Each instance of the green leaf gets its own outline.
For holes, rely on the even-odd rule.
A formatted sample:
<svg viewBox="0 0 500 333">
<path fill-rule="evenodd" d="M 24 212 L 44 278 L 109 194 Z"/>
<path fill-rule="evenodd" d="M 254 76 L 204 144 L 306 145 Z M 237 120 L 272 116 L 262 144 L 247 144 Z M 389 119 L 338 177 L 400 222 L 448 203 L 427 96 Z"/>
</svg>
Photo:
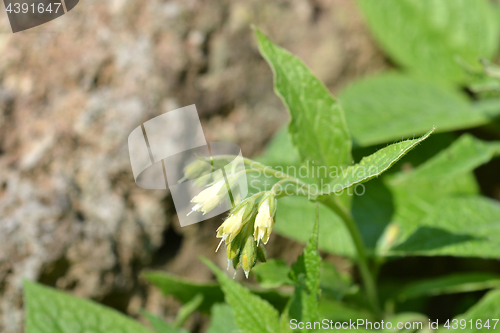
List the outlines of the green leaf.
<svg viewBox="0 0 500 333">
<path fill-rule="evenodd" d="M 382 178 L 376 178 L 364 184 L 364 193 L 360 191 L 358 193 L 363 194 L 353 196 L 351 212 L 354 219 L 356 221 L 368 253 L 371 254 L 376 247 L 377 242 L 387 226 L 391 222 L 394 211 L 394 206 L 392 194 L 388 187 L 384 184 Z M 418 150 L 421 151 L 423 147 L 419 147 Z"/>
<path fill-rule="evenodd" d="M 371 321 L 375 321 L 376 319 L 372 313 L 366 309 L 358 308 L 352 305 L 345 302 L 335 301 L 324 298 L 319 299 L 319 305 L 318 309 L 319 313 L 322 318 L 327 318 L 335 322 L 349 322 L 349 320 L 354 321 L 361 319 Z"/>
<path fill-rule="evenodd" d="M 280 259 L 271 259 L 264 263 L 261 263 L 257 265 L 252 269 L 252 273 L 256 275 L 257 280 L 262 287 L 267 288 L 275 288 L 284 285 L 292 285 L 293 281 L 289 278 L 290 269 L 284 261 Z"/>
<path fill-rule="evenodd" d="M 203 301 L 203 294 L 199 293 L 201 294 L 198 294 L 194 297 L 182 307 L 181 308 L 178 312 L 177 317 L 174 324 L 175 327 L 180 327 L 194 311 L 196 311 L 202 303 Z"/>
<path fill-rule="evenodd" d="M 400 230 L 400 234 L 396 243 L 389 252 L 394 255 L 422 255 L 431 256 L 442 255 L 469 257 L 496 258 L 500 257 L 500 204 L 496 201 L 477 196 L 445 198 L 436 203 L 431 212 L 424 217 L 417 225 L 406 225 L 404 229 Z"/>
<path fill-rule="evenodd" d="M 413 254 L 417 252 L 421 255 L 439 255 L 438 249 L 428 251 L 414 243 L 423 237 L 430 237 L 423 243 L 434 244 L 455 242 L 461 250 L 457 252 L 449 248 L 444 253 L 469 256 L 476 255 L 477 251 L 467 254 L 466 248 L 461 246 L 462 241 L 479 236 L 474 233 L 469 235 L 465 234 L 465 229 L 452 231 L 446 224 L 454 224 L 453 220 L 457 214 L 453 212 L 453 206 L 461 201 L 469 206 L 460 208 L 459 210 L 471 210 L 486 206 L 494 209 L 496 203 L 474 196 L 470 196 L 478 193 L 478 187 L 471 171 L 499 154 L 499 142 L 484 142 L 469 135 L 463 135 L 450 146 L 411 172 L 403 172 L 390 177 L 388 182 L 394 195 L 396 210 L 392 221 L 379 241 L 378 248 L 379 255 L 388 255 L 397 253 L 401 255 L 408 254 L 407 250 Z M 484 215 L 481 210 L 476 210 L 458 217 L 459 221 L 469 219 L 474 226 L 475 219 L 472 214 Z M 468 195 L 465 199 L 455 198 L 460 195 Z M 488 251 L 484 255 L 494 255 L 494 252 Z M 447 216 L 439 209 L 451 214 Z M 486 219 L 495 219 L 492 215 Z M 392 247 L 393 251 L 387 251 Z"/>
<path fill-rule="evenodd" d="M 278 312 L 271 304 L 259 297 L 253 294 L 246 288 L 240 285 L 239 283 L 228 277 L 212 263 L 208 260 L 203 258 L 204 263 L 211 268 L 221 285 L 224 293 L 226 302 L 230 305 L 233 311 L 236 325 L 244 332 L 249 333 L 276 333 L 280 332 L 280 324 L 278 318 Z"/>
<path fill-rule="evenodd" d="M 289 127 L 289 131 L 292 137 L 292 142 L 297 149 L 303 162 L 309 161 L 317 166 L 330 166 L 348 165 L 352 163 L 350 135 L 348 131 L 343 112 L 339 104 L 331 95 L 327 88 L 317 79 L 300 59 L 274 44 L 263 34 L 259 31 L 255 30 L 261 54 L 266 59 L 273 71 L 275 80 L 275 91 L 280 96 L 290 113 L 291 117 Z"/>
<path fill-rule="evenodd" d="M 464 134 L 449 147 L 429 160 L 414 171 L 406 174 L 401 174 L 392 181 L 393 186 L 399 183 L 411 183 L 414 185 L 422 181 L 434 181 L 446 178 L 454 178 L 472 171 L 477 167 L 489 161 L 493 158 L 500 155 L 500 142 L 488 142 L 477 139 L 469 134 Z"/>
<path fill-rule="evenodd" d="M 23 284 L 24 288 L 24 295 L 26 312 L 25 317 L 27 333 L 53 333 L 82 332 L 111 333 L 115 332 L 126 333 L 152 333 L 135 321 L 114 310 L 91 301 L 77 298 L 52 288 L 46 287 L 36 283 L 25 280 Z"/>
<path fill-rule="evenodd" d="M 478 57 L 491 58 L 498 49 L 498 30 L 497 17 L 489 2 L 485 0 L 470 1 L 466 0 L 402 0 L 384 1 L 358 0 L 359 5 L 373 34 L 382 47 L 393 60 L 416 75 L 439 82 L 463 83 L 466 78 L 464 67 L 475 69 L 479 69 Z"/>
<path fill-rule="evenodd" d="M 263 155 L 259 156 L 256 160 L 261 163 L 270 166 L 274 168 L 279 167 L 294 166 L 301 167 L 301 161 L 296 149 L 291 142 L 291 138 L 286 126 L 282 126 L 275 134 L 267 146 Z M 286 172 L 286 169 L 280 171 Z"/>
<path fill-rule="evenodd" d="M 210 324 L 207 330 L 207 333 L 235 333 L 240 332 L 234 321 L 234 315 L 232 310 L 230 306 L 226 304 L 214 304 L 211 311 L 211 317 Z"/>
<path fill-rule="evenodd" d="M 278 202 L 276 217 L 276 222 L 273 230 L 282 235 L 301 242 L 306 243 L 310 234 L 313 230 L 316 207 L 315 203 L 308 201 L 306 197 L 293 196 L 280 198 Z M 320 218 L 321 232 L 319 236 L 319 248 L 330 253 L 336 254 L 349 257 L 355 257 L 356 252 L 349 233 L 342 220 L 336 214 L 322 204 L 319 208 L 320 212 Z"/>
<path fill-rule="evenodd" d="M 320 292 L 320 268 L 321 258 L 318 251 L 319 215 L 319 202 L 317 206 L 316 218 L 312 233 L 305 249 L 298 259 L 292 266 L 291 275 L 295 283 L 295 291 L 290 302 L 289 311 L 289 318 L 296 319 L 300 322 L 312 322 L 319 321 L 318 306 L 318 299 Z"/>
<path fill-rule="evenodd" d="M 500 286 L 500 275 L 485 273 L 457 273 L 455 274 L 418 281 L 408 284 L 396 293 L 396 297 L 399 301 L 403 301 L 410 299 L 426 296 L 432 296 L 446 294 L 469 292 L 488 289 L 495 288 Z"/>
<path fill-rule="evenodd" d="M 467 322 L 467 326 L 463 329 L 459 326 L 457 331 L 464 333 L 469 333 L 484 332 L 484 330 L 495 332 L 500 329 L 500 321 L 492 321 L 492 319 L 500 319 L 500 290 L 494 290 L 487 293 L 481 300 L 465 313 L 456 318 L 459 322 L 462 318 Z M 488 319 L 489 321 L 490 329 L 482 328 L 476 328 L 476 323 L 480 319 L 483 326 Z M 454 330 L 442 327 L 438 331 L 438 333 L 444 333 Z M 473 327 L 470 326 L 469 320 L 473 321 Z M 450 319 L 450 325 L 452 325 L 452 321 Z M 496 327 L 494 327 L 496 323 Z"/>
<path fill-rule="evenodd" d="M 429 136 L 433 131 L 433 129 L 418 139 L 408 140 L 396 143 L 382 149 L 371 155 L 363 158 L 359 163 L 344 169 L 334 169 L 338 177 L 331 182 L 323 186 L 323 192 L 332 193 L 336 193 L 341 192 L 352 186 L 366 182 L 380 175 L 391 167 L 406 154 Z"/>
<path fill-rule="evenodd" d="M 320 268 L 321 268 L 320 275 L 320 286 L 322 297 L 339 301 L 347 294 L 351 294 L 355 293 L 359 291 L 359 287 L 357 285 L 353 285 L 352 281 L 352 277 L 348 274 L 340 274 L 337 270 L 334 265 L 327 262 L 322 261 Z"/>
<path fill-rule="evenodd" d="M 387 147 L 363 159 L 360 163 L 340 171 L 339 177 L 325 187 L 329 186 L 339 192 L 353 185 L 359 184 L 379 175 L 388 169 L 405 154 L 429 136 L 431 132 L 418 139 L 404 141 Z M 315 204 L 308 201 L 302 197 L 285 197 L 279 199 L 276 218 L 275 231 L 280 234 L 302 242 L 307 242 L 306 235 L 312 231 L 315 208 Z M 322 229 L 319 239 L 319 246 L 322 250 L 335 254 L 351 257 L 355 257 L 355 250 L 350 236 L 343 222 L 328 208 L 320 206 L 320 222 Z M 366 197 L 362 201 L 356 198 L 353 202 L 353 214 L 357 217 L 362 217 L 364 208 L 368 205 L 376 205 L 381 207 L 376 223 L 358 223 L 364 239 L 369 246 L 374 246 L 376 241 L 375 237 L 381 234 L 387 224 L 392 213 L 392 206 L 382 208 L 381 204 L 383 200 L 393 200 L 386 193 L 384 198 L 380 195 L 388 191 L 379 182 L 377 186 L 367 185 L 367 191 L 362 196 L 371 196 L 371 203 Z"/>
<path fill-rule="evenodd" d="M 319 203 L 316 203 L 317 208 L 316 213 L 316 217 L 313 229 L 306 247 L 298 258 L 297 262 L 292 265 L 292 276 L 298 278 L 300 274 L 304 274 L 306 279 L 305 281 L 308 291 L 313 295 L 317 296 L 319 293 L 319 279 L 321 258 L 318 252 L 319 224 Z"/>
<path fill-rule="evenodd" d="M 385 321 L 392 324 L 392 329 L 386 329 L 386 332 L 392 332 L 411 333 L 415 332 L 418 327 L 424 329 L 428 327 L 429 323 L 428 318 L 424 315 L 420 313 L 407 312 L 403 312 L 387 317 Z M 413 328 L 405 329 L 398 329 L 398 323 L 410 323 Z"/>
<path fill-rule="evenodd" d="M 351 132 L 355 146 L 368 146 L 423 134 L 435 125 L 437 132 L 443 132 L 474 127 L 486 124 L 500 114 L 500 106 L 498 101 L 490 101 L 471 104 L 463 94 L 430 83 L 417 80 L 405 75 L 394 73 L 388 73 L 356 81 L 339 94 L 340 103 L 345 111 L 348 127 Z"/>
<path fill-rule="evenodd" d="M 148 312 L 142 310 L 141 314 L 145 316 L 147 318 L 151 325 L 154 329 L 156 333 L 187 333 L 189 332 L 184 329 L 180 328 L 177 328 L 171 325 L 160 318 Z"/>
<path fill-rule="evenodd" d="M 209 313 L 212 306 L 216 303 L 220 303 L 224 302 L 224 295 L 220 285 L 216 283 L 206 282 L 196 282 L 185 279 L 179 277 L 165 272 L 157 271 L 153 271 L 142 274 L 144 278 L 156 286 L 162 291 L 164 295 L 172 295 L 183 303 L 188 303 L 198 294 L 203 295 L 203 301 L 198 309 L 205 313 Z M 289 298 L 278 292 L 271 290 L 252 290 L 252 292 L 258 295 L 272 304 L 279 310 L 284 308 Z"/>
<path fill-rule="evenodd" d="M 183 303 L 187 303 L 199 294 L 203 295 L 203 300 L 199 308 L 202 312 L 209 313 L 211 308 L 214 303 L 222 303 L 224 300 L 224 296 L 220 286 L 216 283 L 200 283 L 186 280 L 174 275 L 165 272 L 151 271 L 143 274 L 144 278 L 156 286 L 166 295 L 172 295 Z"/>
</svg>

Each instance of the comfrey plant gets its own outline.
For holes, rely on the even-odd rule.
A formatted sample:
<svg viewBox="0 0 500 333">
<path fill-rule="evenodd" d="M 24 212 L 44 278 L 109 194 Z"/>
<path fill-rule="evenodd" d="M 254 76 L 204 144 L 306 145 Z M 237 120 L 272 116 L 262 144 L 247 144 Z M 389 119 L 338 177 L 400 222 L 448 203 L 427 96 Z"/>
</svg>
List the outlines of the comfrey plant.
<svg viewBox="0 0 500 333">
<path fill-rule="evenodd" d="M 264 155 L 255 160 L 245 159 L 219 180 L 211 170 L 232 160 L 234 156 L 215 155 L 210 161 L 199 159 L 185 168 L 185 177 L 204 189 L 192 199 L 192 210 L 207 215 L 229 196 L 234 207 L 214 233 L 225 246 L 229 266 L 242 267 L 250 283 L 254 277 L 259 286 L 233 279 L 207 259 L 202 259 L 215 275 L 219 283 L 189 281 L 165 272 L 146 272 L 143 277 L 167 295 L 172 295 L 183 304 L 174 323 L 169 323 L 147 312 L 142 313 L 156 332 L 185 333 L 183 323 L 195 310 L 211 316 L 207 333 L 276 333 L 332 331 L 430 333 L 496 331 L 500 330 L 500 276 L 494 273 L 500 257 L 500 237 L 498 231 L 499 201 L 481 195 L 473 170 L 500 155 L 500 141 L 483 141 L 471 135 L 443 132 L 483 125 L 488 137 L 500 138 L 500 127 L 494 118 L 500 115 L 500 82 L 497 67 L 480 57 L 491 60 L 498 50 L 500 33 L 495 7 L 488 1 L 408 0 L 357 0 L 374 37 L 390 58 L 404 70 L 380 74 L 355 82 L 340 92 L 337 100 L 299 59 L 271 42 L 262 32 L 255 30 L 260 51 L 274 72 L 275 88 L 291 115 L 288 129 L 277 134 Z M 26 321 L 27 333 L 49 332 L 54 333 L 81 331 L 146 333 L 150 331 L 131 319 L 89 301 L 81 300 L 33 283 L 25 282 Z M 265 247 L 272 232 L 306 244 L 302 253 L 291 266 L 278 258 L 266 258 Z M 249 175 L 249 193 L 246 198 L 238 197 L 239 178 Z M 327 254 L 342 257 L 350 268 L 342 270 L 329 262 Z M 460 271 L 443 270 L 452 257 L 464 268 Z M 410 274 L 400 274 L 403 267 L 415 267 Z M 451 294 L 454 301 L 439 302 Z M 461 93 L 466 88 L 473 100 Z M 350 191 L 363 185 L 363 192 Z M 309 172 L 290 172 L 297 169 Z"/>
<path fill-rule="evenodd" d="M 265 191 L 259 192 L 240 202 L 233 208 L 227 218 L 216 231 L 216 236 L 221 239 L 216 251 L 218 250 L 223 242 L 225 242 L 228 261 L 228 266 L 232 264 L 235 269 L 241 266 L 243 269 L 247 278 L 250 271 L 255 265 L 258 259 L 264 263 L 267 257 L 265 249 L 263 245 L 267 243 L 272 230 L 275 219 L 277 200 L 276 193 L 280 183 L 278 183 L 269 191 Z M 202 211 L 204 215 L 215 208 L 217 204 L 225 200 L 227 195 L 225 178 L 212 183 L 191 200 L 195 204 L 191 211 Z M 186 168 L 185 173 L 186 178 L 194 177 L 191 170 L 196 169 L 200 161 L 195 161 Z M 228 187 L 231 188 L 237 181 L 238 176 L 244 172 L 240 171 L 231 175 L 228 182 Z M 255 162 L 251 162 L 250 165 L 265 167 Z"/>
</svg>

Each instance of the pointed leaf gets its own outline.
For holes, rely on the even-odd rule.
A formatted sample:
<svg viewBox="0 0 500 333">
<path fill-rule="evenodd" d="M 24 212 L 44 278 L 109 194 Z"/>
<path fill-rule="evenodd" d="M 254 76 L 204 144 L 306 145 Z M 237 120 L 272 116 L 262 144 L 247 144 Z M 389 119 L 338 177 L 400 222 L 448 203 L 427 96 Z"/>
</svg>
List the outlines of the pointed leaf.
<svg viewBox="0 0 500 333">
<path fill-rule="evenodd" d="M 152 333 L 137 322 L 114 310 L 103 306 L 95 302 L 74 297 L 61 291 L 28 281 L 24 281 L 24 295 L 26 310 L 25 320 L 27 333 L 55 333 L 80 332 L 110 333 L 114 332 L 127 333 Z"/>
<path fill-rule="evenodd" d="M 220 303 L 224 302 L 224 295 L 219 284 L 210 282 L 196 282 L 186 279 L 161 271 L 152 271 L 143 274 L 144 278 L 156 286 L 166 295 L 172 295 L 183 303 L 187 303 L 191 300 L 198 294 L 203 294 L 203 301 L 198 309 L 203 312 L 209 313 L 212 306 L 216 303 Z M 289 299 L 277 291 L 271 290 L 252 290 L 252 292 L 258 295 L 272 304 L 279 310 L 283 309 Z"/>
<path fill-rule="evenodd" d="M 227 276 L 211 262 L 206 259 L 202 259 L 208 267 L 209 266 L 216 276 L 221 286 L 224 293 L 226 302 L 230 305 L 233 311 L 235 322 L 239 329 L 246 333 L 276 333 L 280 332 L 280 324 L 278 318 L 278 311 L 269 303 L 256 295 L 252 294 L 248 289 L 242 286 L 237 282 Z"/>
<path fill-rule="evenodd" d="M 186 280 L 174 275 L 163 272 L 150 271 L 142 275 L 150 282 L 158 287 L 166 295 L 172 295 L 182 302 L 187 303 L 191 300 L 198 294 L 203 294 L 203 301 L 200 306 L 200 310 L 208 314 L 213 304 L 218 302 L 220 303 L 224 301 L 224 296 L 220 286 L 216 283 L 205 282 L 205 283 Z"/>
<path fill-rule="evenodd" d="M 338 102 L 333 98 L 328 90 L 311 72 L 301 60 L 285 50 L 275 45 L 261 31 L 255 30 L 261 54 L 266 59 L 273 71 L 275 80 L 275 91 L 281 98 L 288 109 L 291 117 L 289 127 L 289 131 L 292 137 L 292 142 L 297 149 L 303 162 L 309 161 L 317 166 L 324 166 L 328 167 L 342 165 L 348 165 L 352 163 L 350 135 L 345 120 L 343 112 Z"/>
<path fill-rule="evenodd" d="M 292 266 L 291 275 L 295 282 L 295 291 L 290 302 L 289 313 L 289 318 L 296 319 L 300 322 L 310 322 L 319 321 L 318 306 L 318 299 L 320 292 L 319 286 L 320 278 L 320 268 L 321 258 L 318 251 L 319 212 L 318 206 L 316 214 L 316 219 L 311 236 L 302 254 Z"/>
<path fill-rule="evenodd" d="M 496 288 L 500 286 L 500 275 L 484 273 L 459 273 L 430 279 L 421 280 L 408 284 L 397 292 L 397 299 L 402 301 L 419 297 L 440 295 L 445 294 L 469 292 L 487 289 Z"/>
<path fill-rule="evenodd" d="M 366 182 L 380 175 L 391 167 L 406 154 L 429 136 L 433 131 L 433 129 L 418 139 L 408 140 L 393 144 L 380 150 L 373 154 L 362 159 L 359 163 L 345 169 L 335 170 L 340 175 L 331 182 L 323 186 L 323 191 L 330 194 L 333 193 L 340 192 L 354 185 Z"/>
</svg>

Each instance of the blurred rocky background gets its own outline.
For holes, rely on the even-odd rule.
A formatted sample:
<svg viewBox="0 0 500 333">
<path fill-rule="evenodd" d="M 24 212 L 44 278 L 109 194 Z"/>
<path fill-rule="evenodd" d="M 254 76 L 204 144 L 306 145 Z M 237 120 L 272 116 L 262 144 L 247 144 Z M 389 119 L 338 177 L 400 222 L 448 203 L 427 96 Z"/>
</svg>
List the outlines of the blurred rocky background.
<svg viewBox="0 0 500 333">
<path fill-rule="evenodd" d="M 174 317 L 178 304 L 166 298 L 139 278 L 144 269 L 162 269 L 185 277 L 202 280 L 211 279 L 211 272 L 196 258 L 201 254 L 225 265 L 224 253 L 213 253 L 217 243 L 214 232 L 221 219 L 180 228 L 168 191 L 143 190 L 135 185 L 128 156 L 127 137 L 136 126 L 150 118 L 185 105 L 196 104 L 208 141 L 236 142 L 248 158 L 259 154 L 277 129 L 287 121 L 286 111 L 273 92 L 271 71 L 259 54 L 250 27 L 254 23 L 279 44 L 301 57 L 333 92 L 355 78 L 388 67 L 387 61 L 371 40 L 354 3 L 348 0 L 246 1 L 81 0 L 77 7 L 61 18 L 25 32 L 11 34 L 4 6 L 0 14 L 0 333 L 22 332 L 22 278 L 29 278 L 98 301 L 134 316 L 143 307 L 168 319 Z M 269 252 L 294 257 L 292 242 L 270 242 Z M 203 320 L 188 322 L 192 331 L 203 330 Z"/>
</svg>

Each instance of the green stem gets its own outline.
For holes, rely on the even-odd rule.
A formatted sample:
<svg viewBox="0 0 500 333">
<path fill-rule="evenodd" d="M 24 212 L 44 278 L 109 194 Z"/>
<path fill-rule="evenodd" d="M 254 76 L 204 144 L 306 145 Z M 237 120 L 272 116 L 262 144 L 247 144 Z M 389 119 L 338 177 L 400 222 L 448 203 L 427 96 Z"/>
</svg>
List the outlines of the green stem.
<svg viewBox="0 0 500 333">
<path fill-rule="evenodd" d="M 344 208 L 338 204 L 333 196 L 328 196 L 320 199 L 321 202 L 340 216 L 348 229 L 358 253 L 358 265 L 369 302 L 374 311 L 377 316 L 381 314 L 378 297 L 375 281 L 369 269 L 368 260 L 366 253 L 366 249 L 359 230 L 351 214 Z"/>
<path fill-rule="evenodd" d="M 245 165 L 246 165 L 255 170 L 259 170 L 266 175 L 274 177 L 280 179 L 290 179 L 295 181 L 301 184 L 305 184 L 305 183 L 296 178 L 289 175 L 283 172 L 274 169 L 270 167 L 260 163 L 244 157 L 241 157 Z M 214 160 L 221 160 L 232 161 L 237 157 L 233 155 L 218 155 L 213 157 Z"/>
<path fill-rule="evenodd" d="M 292 184 L 298 187 L 294 193 L 294 195 L 307 195 L 307 192 L 300 188 L 298 181 L 300 180 L 294 178 L 290 179 L 286 178 L 288 179 L 282 179 L 276 183 L 275 183 L 271 189 L 271 192 L 278 198 L 282 197 L 287 195 L 286 191 L 284 192 L 282 191 L 278 192 L 278 189 L 284 185 L 285 184 Z"/>
</svg>

